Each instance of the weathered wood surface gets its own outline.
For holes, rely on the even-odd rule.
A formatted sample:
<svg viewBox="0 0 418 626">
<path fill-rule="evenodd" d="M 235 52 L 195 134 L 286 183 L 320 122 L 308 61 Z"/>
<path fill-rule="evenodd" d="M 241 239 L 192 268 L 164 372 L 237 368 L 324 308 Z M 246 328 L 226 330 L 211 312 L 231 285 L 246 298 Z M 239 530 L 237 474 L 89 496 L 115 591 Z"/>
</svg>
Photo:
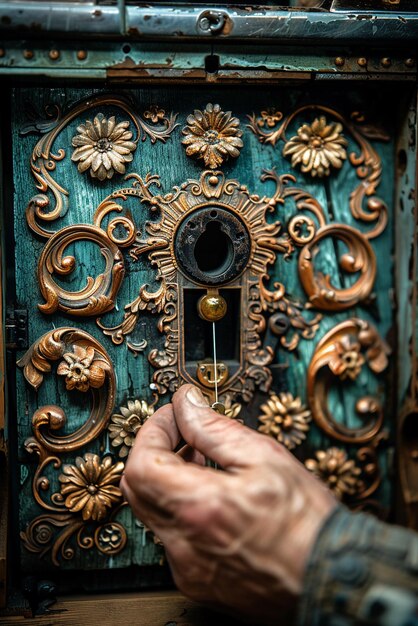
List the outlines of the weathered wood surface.
<svg viewBox="0 0 418 626">
<path fill-rule="evenodd" d="M 5 360 L 5 312 L 4 308 L 5 298 L 4 262 L 5 256 L 4 244 L 5 236 L 4 221 L 3 217 L 4 213 L 4 206 L 2 200 L 0 200 L 0 608 L 6 605 L 7 597 L 7 562 L 8 540 L 9 496 L 8 447 L 8 437 L 6 419 L 5 384 L 6 373 Z M 3 157 L 2 152 L 0 155 L 0 170 L 2 173 Z M 3 177 L 1 174 L 0 179 L 0 187 L 3 188 Z"/>
<path fill-rule="evenodd" d="M 354 170 L 348 163 L 328 181 L 316 180 L 293 170 L 288 159 L 281 155 L 282 144 L 262 146 L 246 125 L 247 115 L 273 106 L 287 114 L 306 102 L 322 102 L 349 116 L 352 110 L 366 109 L 367 118 L 390 131 L 391 139 L 388 143 L 374 142 L 384 163 L 384 174 L 378 193 L 389 205 L 389 224 L 384 234 L 372 243 L 380 265 L 374 291 L 376 298 L 374 306 L 363 306 L 338 314 L 325 314 L 315 340 L 301 342 L 295 354 L 277 350 L 277 363 L 283 366 L 275 381 L 275 390 L 288 390 L 306 400 L 306 371 L 317 341 L 339 322 L 355 315 L 370 320 L 378 327 L 381 335 L 386 337 L 393 325 L 392 305 L 390 295 L 394 280 L 392 262 L 394 205 L 392 201 L 394 184 L 392 111 L 394 94 L 382 87 L 382 96 L 376 104 L 367 88 L 353 96 L 346 89 L 342 98 L 340 88 L 323 86 L 320 91 L 306 88 L 226 89 L 201 90 L 196 88 L 134 90 L 141 113 L 155 102 L 167 111 L 179 112 L 180 125 L 166 143 L 151 144 L 149 139 L 139 145 L 127 170 L 144 176 L 149 172 L 161 175 L 163 193 L 191 178 L 198 178 L 203 167 L 187 157 L 181 143 L 181 130 L 189 113 L 211 102 L 217 102 L 240 118 L 244 136 L 244 147 L 239 158 L 223 167 L 226 177 L 237 179 L 255 193 L 266 196 L 273 191 L 272 183 L 260 183 L 262 170 L 275 167 L 280 174 L 291 173 L 297 176 L 297 185 L 309 190 L 321 203 L 330 222 L 341 222 L 364 228 L 351 215 L 348 206 L 349 194 L 358 183 Z M 42 90 L 15 90 L 13 98 L 13 121 L 15 204 L 16 274 L 18 304 L 29 309 L 29 336 L 31 342 L 54 327 L 70 325 L 84 329 L 101 342 L 109 352 L 117 373 L 116 411 L 130 399 L 138 397 L 151 399 L 149 385 L 153 371 L 146 358 L 147 351 L 135 357 L 125 345 L 115 346 L 103 335 L 93 319 L 71 317 L 61 314 L 43 315 L 35 305 L 42 302 L 36 279 L 36 265 L 44 243 L 28 230 L 24 213 L 27 202 L 37 192 L 29 168 L 30 153 L 39 137 L 32 135 L 20 136 L 19 131 L 26 120 L 25 103 L 28 99 L 41 113 L 46 103 L 71 104 L 88 93 L 82 90 L 54 88 Z M 27 386 L 18 372 L 18 416 L 21 469 L 21 528 L 42 511 L 33 501 L 31 483 L 35 462 L 23 451 L 23 443 L 31 433 L 31 417 L 36 408 L 45 404 L 60 404 L 70 417 L 69 432 L 86 420 L 85 395 L 66 392 L 62 377 L 48 375 L 37 394 Z M 115 176 L 111 181 L 100 183 L 78 173 L 75 164 L 70 161 L 72 136 L 76 133 L 76 126 L 87 118 L 92 119 L 97 110 L 92 110 L 73 121 L 60 135 L 54 145 L 54 152 L 63 147 L 67 157 L 58 163 L 53 176 L 69 193 L 69 211 L 59 222 L 59 227 L 76 223 L 91 223 L 95 207 L 114 189 L 125 186 L 122 177 Z M 89 551 L 79 551 L 73 560 L 62 563 L 62 569 L 90 570 L 127 567 L 132 564 L 158 566 L 162 553 L 125 508 L 120 519 L 128 529 L 130 539 L 127 547 L 122 553 L 111 558 Z M 361 395 L 377 393 L 384 404 L 393 379 L 391 370 L 378 380 L 364 369 L 356 385 L 344 384 L 329 398 L 335 417 L 350 426 L 359 425 L 354 410 L 355 399 Z M 116 310 L 106 315 L 103 321 L 109 326 L 121 321 L 124 306 L 134 298 L 142 284 L 154 282 L 154 271 L 145 258 L 134 264 L 126 255 L 127 275 L 118 296 Z M 68 249 L 77 259 L 76 270 L 64 282 L 78 290 L 88 275 L 95 276 L 102 268 L 102 259 L 96 246 L 84 242 Z M 292 297 L 306 299 L 297 274 L 297 254 L 289 262 L 279 256 L 270 278 L 282 282 Z M 337 262 L 342 250 L 331 241 L 325 241 L 317 258 L 316 267 L 331 275 L 331 282 L 337 286 L 347 284 Z M 156 330 L 157 317 L 146 313 L 141 319 L 135 339 L 148 340 L 148 349 L 162 346 L 163 339 Z M 312 424 L 308 441 L 297 449 L 297 456 L 304 458 L 334 444 Z M 22 551 L 22 563 L 25 572 L 51 572 L 48 560 Z M 142 233 L 150 211 L 138 202 L 133 215 L 136 224 Z M 294 202 L 287 202 L 284 207 L 279 204 L 276 216 L 285 224 L 295 212 Z M 385 507 L 391 502 L 390 479 L 385 477 L 379 498 Z M 111 451 L 108 439 L 102 438 L 88 450 L 101 453 Z M 296 118 L 286 134 L 291 137 L 301 123 L 313 120 L 312 114 Z M 126 119 L 124 113 L 111 107 L 100 107 L 105 114 L 116 114 L 118 120 Z M 133 582 L 128 574 L 114 582 L 115 586 L 129 586 Z M 387 403 L 387 423 L 393 433 L 392 406 Z M 57 472 L 50 472 L 51 490 L 58 487 Z M 147 586 L 147 574 L 145 569 L 139 583 Z M 64 462 L 74 462 L 74 457 L 63 457 Z M 351 139 L 349 149 L 359 150 Z M 385 464 L 385 452 L 380 460 Z M 248 422 L 255 426 L 253 417 Z"/>
<path fill-rule="evenodd" d="M 103 626 L 175 626 L 244 626 L 243 623 L 234 619 L 192 602 L 176 592 L 130 593 L 117 595 L 113 594 L 87 596 L 61 597 L 51 608 L 51 613 L 46 615 L 33 617 L 29 620 L 22 615 L 0 618 L 0 623 L 4 626 L 11 626 L 30 623 L 31 626 L 80 626 L 86 624 L 103 624 Z"/>
</svg>

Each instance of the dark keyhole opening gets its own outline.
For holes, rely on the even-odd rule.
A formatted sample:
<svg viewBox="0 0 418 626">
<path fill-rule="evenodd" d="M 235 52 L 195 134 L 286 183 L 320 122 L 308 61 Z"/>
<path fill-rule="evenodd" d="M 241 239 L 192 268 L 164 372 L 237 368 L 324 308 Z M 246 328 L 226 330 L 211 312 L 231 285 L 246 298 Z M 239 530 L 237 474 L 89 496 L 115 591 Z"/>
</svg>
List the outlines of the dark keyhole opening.
<svg viewBox="0 0 418 626">
<path fill-rule="evenodd" d="M 216 276 L 226 271 L 232 262 L 233 258 L 233 245 L 230 237 L 221 230 L 221 222 L 214 220 L 208 222 L 205 229 L 196 242 L 194 250 L 194 254 L 197 265 L 200 271 L 212 276 Z"/>
</svg>

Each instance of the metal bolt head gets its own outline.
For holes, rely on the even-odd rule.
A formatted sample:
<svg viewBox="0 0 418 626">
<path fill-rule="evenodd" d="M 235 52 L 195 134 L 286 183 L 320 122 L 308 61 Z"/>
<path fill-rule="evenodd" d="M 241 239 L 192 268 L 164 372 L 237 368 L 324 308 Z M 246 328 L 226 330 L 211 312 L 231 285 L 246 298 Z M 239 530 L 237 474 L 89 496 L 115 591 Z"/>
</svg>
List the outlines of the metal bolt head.
<svg viewBox="0 0 418 626">
<path fill-rule="evenodd" d="M 210 26 L 210 23 L 208 18 L 206 17 L 204 17 L 200 19 L 198 25 L 201 30 L 205 30 L 205 31 L 209 30 Z"/>
<path fill-rule="evenodd" d="M 334 62 L 336 66 L 340 67 L 344 66 L 345 62 L 345 58 L 344 58 L 340 56 L 336 57 Z"/>
<path fill-rule="evenodd" d="M 411 68 L 415 66 L 415 59 L 413 58 L 407 58 L 404 63 L 406 67 Z"/>
<path fill-rule="evenodd" d="M 49 51 L 49 56 L 51 60 L 58 60 L 60 56 L 60 52 L 58 50 L 54 49 L 53 49 Z"/>
<path fill-rule="evenodd" d="M 361 57 L 357 59 L 357 64 L 361 67 L 365 67 L 367 64 L 367 59 L 365 57 Z"/>
<path fill-rule="evenodd" d="M 224 298 L 218 294 L 206 294 L 200 298 L 197 306 L 198 310 L 199 316 L 205 320 L 211 322 L 215 322 L 221 320 L 225 315 L 227 311 L 227 304 Z"/>
<path fill-rule="evenodd" d="M 26 49 L 23 51 L 23 55 L 25 59 L 29 60 L 33 58 L 34 56 L 34 52 L 32 50 Z"/>
<path fill-rule="evenodd" d="M 81 61 L 86 59 L 87 57 L 87 51 L 85 50 L 78 50 L 77 53 L 77 59 Z"/>
<path fill-rule="evenodd" d="M 213 34 L 219 34 L 223 31 L 225 26 L 227 22 L 227 14 L 222 11 L 211 10 L 204 11 L 198 18 L 197 21 L 197 29 L 201 31 Z"/>
<path fill-rule="evenodd" d="M 381 59 L 381 65 L 386 68 L 390 67 L 392 64 L 392 62 L 390 58 L 389 57 L 385 57 Z"/>
</svg>

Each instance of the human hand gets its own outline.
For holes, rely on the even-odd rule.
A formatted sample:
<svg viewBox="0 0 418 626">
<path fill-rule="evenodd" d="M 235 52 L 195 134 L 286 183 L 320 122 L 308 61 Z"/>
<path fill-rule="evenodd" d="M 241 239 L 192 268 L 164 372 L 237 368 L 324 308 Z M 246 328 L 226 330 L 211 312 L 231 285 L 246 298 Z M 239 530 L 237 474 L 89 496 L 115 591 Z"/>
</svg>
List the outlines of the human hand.
<svg viewBox="0 0 418 626">
<path fill-rule="evenodd" d="M 121 488 L 137 517 L 155 532 L 164 544 L 175 582 L 184 594 L 195 600 L 233 611 L 237 614 L 261 623 L 289 623 L 295 611 L 301 590 L 305 566 L 319 529 L 336 504 L 332 494 L 284 448 L 267 436 L 259 434 L 237 422 L 213 412 L 196 386 L 183 385 L 173 398 L 173 403 L 161 407 L 139 431 L 121 482 Z M 219 471 L 203 465 L 205 456 L 218 463 L 225 471 Z M 173 453 L 182 438 L 189 444 L 178 454 Z"/>
</svg>

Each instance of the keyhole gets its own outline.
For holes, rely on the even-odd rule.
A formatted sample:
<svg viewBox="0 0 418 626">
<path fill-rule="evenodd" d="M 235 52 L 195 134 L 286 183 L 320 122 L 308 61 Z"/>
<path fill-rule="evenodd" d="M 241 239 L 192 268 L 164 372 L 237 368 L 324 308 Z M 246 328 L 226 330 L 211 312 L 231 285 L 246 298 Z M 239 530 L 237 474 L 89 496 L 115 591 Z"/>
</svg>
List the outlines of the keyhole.
<svg viewBox="0 0 418 626">
<path fill-rule="evenodd" d="M 194 248 L 194 256 L 198 267 L 200 271 L 212 276 L 217 276 L 226 270 L 232 262 L 233 254 L 233 247 L 232 242 L 228 235 L 221 230 L 221 222 L 214 220 L 208 222 L 204 231 L 199 237 Z"/>
<path fill-rule="evenodd" d="M 247 265 L 251 252 L 251 241 L 247 230 L 240 217 L 226 209 L 215 204 L 211 204 L 190 212 L 180 224 L 175 236 L 174 249 L 180 270 L 191 280 L 201 285 L 221 285 L 230 282 L 239 276 Z"/>
</svg>

